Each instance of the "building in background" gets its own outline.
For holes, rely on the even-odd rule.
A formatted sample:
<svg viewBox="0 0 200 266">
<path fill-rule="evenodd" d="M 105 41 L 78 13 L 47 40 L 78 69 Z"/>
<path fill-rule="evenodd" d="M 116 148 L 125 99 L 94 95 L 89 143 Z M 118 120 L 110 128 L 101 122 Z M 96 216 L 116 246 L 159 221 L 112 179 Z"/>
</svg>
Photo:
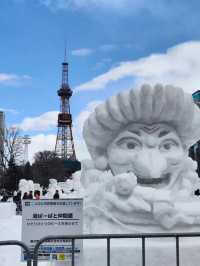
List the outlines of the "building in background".
<svg viewBox="0 0 200 266">
<path fill-rule="evenodd" d="M 1 162 L 3 160 L 4 148 L 4 144 L 5 128 L 5 113 L 2 111 L 0 111 L 0 158 Z"/>
<path fill-rule="evenodd" d="M 196 103 L 199 108 L 200 106 L 200 90 L 198 90 L 192 94 L 193 99 L 195 103 L 195 105 Z"/>
<path fill-rule="evenodd" d="M 200 135 L 199 137 L 199 141 L 190 147 L 189 152 L 189 156 L 194 160 L 196 160 L 198 165 L 197 172 L 200 178 Z M 200 108 L 200 90 L 198 90 L 192 94 L 193 99 L 196 105 Z M 200 120 L 200 117 L 199 118 Z"/>
</svg>

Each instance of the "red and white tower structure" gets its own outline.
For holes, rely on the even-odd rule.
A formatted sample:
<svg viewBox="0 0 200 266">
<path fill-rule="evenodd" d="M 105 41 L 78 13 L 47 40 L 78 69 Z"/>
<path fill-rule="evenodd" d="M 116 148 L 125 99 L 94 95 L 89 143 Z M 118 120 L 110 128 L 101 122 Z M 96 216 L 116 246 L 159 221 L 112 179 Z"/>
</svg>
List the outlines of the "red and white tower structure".
<svg viewBox="0 0 200 266">
<path fill-rule="evenodd" d="M 58 128 L 57 132 L 57 136 L 55 148 L 55 152 L 58 157 L 64 160 L 68 172 L 74 172 L 78 170 L 80 170 L 80 163 L 76 158 L 73 136 L 72 131 L 72 117 L 70 109 L 70 97 L 72 96 L 73 92 L 70 87 L 68 81 L 68 63 L 65 58 L 65 60 L 62 64 L 62 81 L 61 86 L 57 93 L 60 98 L 60 111 L 58 115 L 58 122 L 57 126 Z"/>
</svg>

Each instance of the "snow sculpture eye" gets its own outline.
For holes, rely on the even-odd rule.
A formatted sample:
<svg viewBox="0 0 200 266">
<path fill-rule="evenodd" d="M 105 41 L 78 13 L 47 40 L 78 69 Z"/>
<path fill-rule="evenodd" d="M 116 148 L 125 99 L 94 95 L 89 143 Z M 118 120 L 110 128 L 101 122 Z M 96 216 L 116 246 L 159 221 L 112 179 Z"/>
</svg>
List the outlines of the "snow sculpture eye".
<svg viewBox="0 0 200 266">
<path fill-rule="evenodd" d="M 179 145 L 176 141 L 172 140 L 166 140 L 162 142 L 159 148 L 160 148 L 160 150 L 164 152 L 171 151 L 178 148 L 179 146 Z"/>
<path fill-rule="evenodd" d="M 130 149 L 135 149 L 136 148 L 136 144 L 133 142 L 128 142 L 127 144 L 127 148 Z"/>
<path fill-rule="evenodd" d="M 119 140 L 118 139 L 117 144 L 118 146 L 123 149 L 132 150 L 138 150 L 140 149 L 142 145 L 137 139 L 131 138 L 123 138 Z"/>
</svg>

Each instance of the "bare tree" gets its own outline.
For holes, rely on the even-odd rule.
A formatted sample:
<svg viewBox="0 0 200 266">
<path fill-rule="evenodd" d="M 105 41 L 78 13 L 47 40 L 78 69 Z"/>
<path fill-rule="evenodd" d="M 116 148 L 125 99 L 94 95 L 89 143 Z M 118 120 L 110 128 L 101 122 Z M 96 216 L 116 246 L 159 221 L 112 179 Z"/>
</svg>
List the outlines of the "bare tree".
<svg viewBox="0 0 200 266">
<path fill-rule="evenodd" d="M 64 165 L 63 160 L 57 157 L 55 152 L 46 150 L 45 151 L 41 151 L 36 153 L 34 157 L 34 161 L 32 165 L 32 172 L 34 177 L 33 178 L 36 183 L 39 183 L 44 186 L 47 186 L 50 178 L 54 178 L 58 180 L 59 181 L 64 181 L 65 173 Z"/>
<path fill-rule="evenodd" d="M 0 148 L 0 165 L 3 170 L 6 170 L 9 166 L 10 165 L 15 165 L 19 163 L 22 156 L 22 152 L 23 148 L 22 143 L 22 139 L 19 135 L 19 128 L 14 127 L 10 127 L 10 128 L 1 129 L 0 132 L 1 147 Z"/>
<path fill-rule="evenodd" d="M 45 162 L 56 158 L 57 157 L 55 152 L 54 151 L 44 150 L 45 151 L 40 151 L 36 153 L 35 153 L 34 157 L 34 161 L 35 163 L 40 162 Z"/>
</svg>

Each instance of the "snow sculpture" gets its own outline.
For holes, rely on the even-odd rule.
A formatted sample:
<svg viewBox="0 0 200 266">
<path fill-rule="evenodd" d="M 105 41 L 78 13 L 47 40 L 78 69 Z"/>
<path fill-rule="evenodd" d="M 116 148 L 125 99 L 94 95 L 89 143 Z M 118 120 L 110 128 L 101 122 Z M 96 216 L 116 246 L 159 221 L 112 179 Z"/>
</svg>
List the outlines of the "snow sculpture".
<svg viewBox="0 0 200 266">
<path fill-rule="evenodd" d="M 20 179 L 18 186 L 18 190 L 21 191 L 22 198 L 25 192 L 29 193 L 30 189 L 29 191 L 30 185 L 26 179 Z"/>
<path fill-rule="evenodd" d="M 60 190 L 60 189 L 59 187 L 56 179 L 51 178 L 50 180 L 49 178 L 49 184 L 47 194 L 46 193 L 45 198 L 53 198 L 54 194 L 55 194 L 56 190 Z"/>
<path fill-rule="evenodd" d="M 31 180 L 27 180 L 28 187 L 28 191 L 33 191 L 34 193 L 34 182 Z"/>
<path fill-rule="evenodd" d="M 20 179 L 18 186 L 18 190 L 21 191 L 22 196 L 22 198 L 25 192 L 29 193 L 31 191 L 34 193 L 35 190 L 37 190 L 41 191 L 41 188 L 39 184 L 38 183 L 34 183 L 32 180 Z"/>
<path fill-rule="evenodd" d="M 39 183 L 34 183 L 34 190 L 32 191 L 37 191 L 35 190 L 40 191 L 40 194 L 42 194 L 42 189 Z"/>
<path fill-rule="evenodd" d="M 122 92 L 109 99 L 104 103 L 98 106 L 85 122 L 83 130 L 83 135 L 93 161 L 83 162 L 81 181 L 85 189 L 85 218 L 86 230 L 92 233 L 97 232 L 131 232 L 146 231 L 145 224 L 151 231 L 174 230 L 178 228 L 187 229 L 189 225 L 198 225 L 200 221 L 200 208 L 195 202 L 199 201 L 193 196 L 195 188 L 199 186 L 199 180 L 196 171 L 197 164 L 188 157 L 188 148 L 200 138 L 200 110 L 193 102 L 192 97 L 181 89 L 173 86 L 164 86 L 157 84 L 156 86 L 144 85 L 140 88 Z"/>
<path fill-rule="evenodd" d="M 78 171 L 76 172 L 72 175 L 73 181 L 73 187 L 74 191 L 80 193 L 81 195 L 81 188 L 80 177 L 80 173 L 82 172 Z"/>
</svg>

